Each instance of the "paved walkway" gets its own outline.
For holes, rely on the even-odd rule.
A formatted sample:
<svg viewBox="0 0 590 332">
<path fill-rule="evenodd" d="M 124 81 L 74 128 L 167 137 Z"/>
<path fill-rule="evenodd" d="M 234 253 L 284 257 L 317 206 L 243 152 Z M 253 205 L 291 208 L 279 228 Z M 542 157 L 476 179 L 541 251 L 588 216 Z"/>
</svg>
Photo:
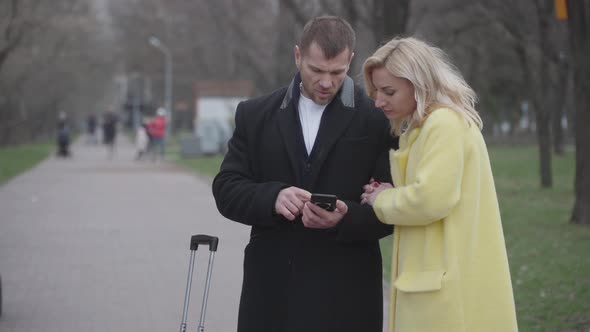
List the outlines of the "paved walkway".
<svg viewBox="0 0 590 332">
<path fill-rule="evenodd" d="M 63 160 L 51 157 L 32 170 L 17 177 L 0 187 L 0 272 L 3 282 L 4 312 L 0 320 L 0 332 L 147 331 L 178 331 L 181 318 L 188 263 L 190 234 L 202 233 L 218 235 L 221 239 L 215 263 L 206 322 L 206 331 L 235 331 L 242 272 L 243 249 L 248 239 L 248 228 L 225 220 L 216 210 L 208 181 L 167 163 L 135 162 L 133 146 L 122 136 L 115 157 L 110 161 L 103 146 L 74 145 L 72 160 Z M 202 291 L 208 256 L 208 250 L 198 250 L 189 325 L 189 330 L 197 330 Z"/>
<path fill-rule="evenodd" d="M 206 320 L 206 331 L 225 332 L 235 331 L 242 274 L 243 249 L 248 239 L 249 228 L 226 220 L 220 216 L 215 207 L 208 179 L 199 177 L 171 164 L 133 161 L 134 149 L 125 137 L 120 137 L 116 156 L 109 160 L 103 146 L 88 146 L 81 143 L 73 147 L 74 158 L 68 160 L 49 158 L 36 167 L 0 187 L 0 271 L 3 281 L 4 312 L 0 320 L 0 332 L 54 332 L 179 331 L 188 263 L 190 235 L 199 233 L 212 234 L 221 237 L 215 262 Z M 194 278 L 192 303 L 188 330 L 196 331 L 208 254 L 208 250 L 199 250 Z"/>
</svg>

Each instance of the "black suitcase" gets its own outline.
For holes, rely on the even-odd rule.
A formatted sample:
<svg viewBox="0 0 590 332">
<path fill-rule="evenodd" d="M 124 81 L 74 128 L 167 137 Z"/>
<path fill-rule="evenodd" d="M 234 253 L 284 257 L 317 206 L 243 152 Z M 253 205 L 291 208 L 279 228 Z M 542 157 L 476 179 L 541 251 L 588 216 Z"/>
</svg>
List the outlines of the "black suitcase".
<svg viewBox="0 0 590 332">
<path fill-rule="evenodd" d="M 219 241 L 218 237 L 200 234 L 198 235 L 192 235 L 190 243 L 190 252 L 191 250 L 185 296 L 182 320 L 180 328 L 180 332 L 186 332 L 187 324 L 187 317 L 190 300 L 192 282 L 196 251 L 199 245 L 208 245 L 210 251 L 205 286 L 198 329 L 199 332 L 204 332 L 205 316 L 207 304 L 214 257 Z"/>
</svg>

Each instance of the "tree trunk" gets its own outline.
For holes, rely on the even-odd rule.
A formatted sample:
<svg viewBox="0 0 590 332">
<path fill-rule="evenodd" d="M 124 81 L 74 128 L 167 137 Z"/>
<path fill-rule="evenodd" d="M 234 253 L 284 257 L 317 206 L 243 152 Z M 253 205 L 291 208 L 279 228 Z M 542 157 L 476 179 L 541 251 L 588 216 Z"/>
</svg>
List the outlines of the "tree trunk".
<svg viewBox="0 0 590 332">
<path fill-rule="evenodd" d="M 373 5 L 373 12 L 375 19 L 373 23 L 373 27 L 375 39 L 378 45 L 380 45 L 388 41 L 398 35 L 403 34 L 406 30 L 409 16 L 410 0 L 401 0 L 397 1 L 385 0 L 374 0 Z"/>
<path fill-rule="evenodd" d="M 544 55 L 551 52 L 549 40 L 549 19 L 551 16 L 551 12 L 548 13 L 544 1 L 537 2 L 538 22 L 540 41 L 540 49 L 542 53 L 539 60 L 539 72 L 540 90 L 535 92 L 535 108 L 537 123 L 537 133 L 539 148 L 541 187 L 546 188 L 552 187 L 551 141 L 551 119 L 553 110 L 551 110 L 548 101 L 552 100 L 550 85 L 550 80 L 549 69 L 550 63 Z"/>
<path fill-rule="evenodd" d="M 575 181 L 575 201 L 571 219 L 571 223 L 590 225 L 590 131 L 588 127 L 590 123 L 590 85 L 590 61 L 587 56 L 590 52 L 590 0 L 579 0 L 575 1 L 567 1 L 567 5 L 569 17 L 569 25 L 573 72 L 574 73 L 575 119 L 576 170 Z"/>
<path fill-rule="evenodd" d="M 373 19 L 366 23 L 372 28 L 375 44 L 381 46 L 386 41 L 383 35 L 384 27 L 384 16 L 386 16 L 383 10 L 383 4 L 384 0 L 374 0 L 371 15 Z"/>
<path fill-rule="evenodd" d="M 277 50 L 275 64 L 275 86 L 280 87 L 288 85 L 296 72 L 297 69 L 295 65 L 294 52 L 294 47 L 298 42 L 296 32 L 296 30 L 299 26 L 297 21 L 303 19 L 297 9 L 297 5 L 291 0 L 279 1 L 279 12 L 277 24 L 279 31 L 277 35 L 278 39 L 276 43 Z"/>
<path fill-rule="evenodd" d="M 358 14 L 358 10 L 356 7 L 357 2 L 353 1 L 344 1 L 343 6 L 344 18 L 350 23 L 354 30 L 358 33 L 359 30 L 358 27 L 359 18 Z M 348 72 L 356 81 L 356 73 L 360 73 L 361 69 L 360 68 L 364 59 L 360 59 L 358 56 L 354 56 Z"/>
<path fill-rule="evenodd" d="M 564 156 L 564 132 L 562 126 L 562 118 L 564 114 L 564 107 L 563 103 L 557 105 L 556 113 L 554 115 L 552 120 L 553 146 L 553 151 L 556 155 L 560 156 Z"/>
<path fill-rule="evenodd" d="M 550 118 L 546 112 L 538 109 L 538 104 L 534 107 L 537 109 L 536 124 L 538 144 L 539 150 L 540 172 L 541 188 L 548 188 L 552 187 L 552 175 L 551 152 Z"/>
<path fill-rule="evenodd" d="M 399 0 L 397 1 L 385 0 L 382 2 L 384 15 L 383 24 L 383 35 L 386 39 L 390 39 L 396 35 L 404 33 L 406 30 L 407 21 L 409 16 L 409 8 L 410 0 Z"/>
<path fill-rule="evenodd" d="M 575 200 L 574 207 L 571 218 L 571 223 L 590 225 L 590 130 L 587 129 L 590 124 L 590 99 L 588 93 L 590 90 L 589 77 L 590 79 L 590 66 L 588 62 L 587 55 L 590 51 L 590 47 L 586 44 L 585 48 L 580 50 L 581 54 L 577 54 L 575 58 L 577 70 L 574 71 L 575 91 L 575 134 L 576 162 L 575 185 Z"/>
<path fill-rule="evenodd" d="M 565 147 L 565 134 L 562 125 L 562 120 L 566 113 L 567 106 L 566 105 L 566 98 L 569 86 L 569 75 L 570 69 L 568 63 L 564 56 L 560 56 L 557 75 L 557 85 L 552 90 L 557 91 L 554 98 L 554 114 L 552 122 L 553 148 L 554 153 L 559 156 L 564 156 Z"/>
<path fill-rule="evenodd" d="M 523 80 L 526 85 L 523 90 L 523 95 L 533 100 L 532 105 L 532 110 L 535 116 L 536 131 L 537 137 L 537 142 L 539 150 L 539 163 L 541 187 L 548 188 L 552 186 L 551 157 L 550 120 L 550 115 L 540 106 L 544 104 L 544 95 L 542 92 L 544 88 L 543 80 L 547 80 L 547 70 L 541 67 L 539 83 L 534 80 L 529 57 L 524 45 L 517 43 L 514 46 L 523 70 Z M 540 88 L 542 91 L 535 91 Z"/>
</svg>

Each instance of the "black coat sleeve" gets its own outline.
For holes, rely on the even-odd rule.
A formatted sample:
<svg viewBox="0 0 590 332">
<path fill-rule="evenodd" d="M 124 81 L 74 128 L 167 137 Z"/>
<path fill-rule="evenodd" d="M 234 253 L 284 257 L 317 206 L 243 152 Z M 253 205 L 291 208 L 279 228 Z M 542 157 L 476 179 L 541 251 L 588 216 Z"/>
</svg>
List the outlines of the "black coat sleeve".
<svg viewBox="0 0 590 332">
<path fill-rule="evenodd" d="M 257 182 L 251 166 L 251 152 L 248 140 L 244 103 L 242 102 L 237 107 L 235 119 L 236 126 L 232 137 L 228 143 L 228 150 L 220 167 L 220 171 L 214 179 L 212 188 L 217 207 L 220 213 L 227 218 L 244 224 L 251 225 L 272 226 L 283 219 L 274 213 L 274 205 L 279 191 L 288 186 L 280 182 Z"/>
<path fill-rule="evenodd" d="M 393 226 L 384 224 L 379 221 L 372 207 L 365 204 L 361 205 L 359 201 L 345 200 L 349 210 L 337 228 L 340 242 L 372 241 L 377 240 L 392 234 L 393 232 Z M 398 147 L 398 137 L 393 138 L 390 133 L 389 125 L 381 127 L 379 138 L 380 153 L 374 168 L 373 177 L 377 182 L 392 182 L 390 170 L 389 155 L 390 149 Z M 380 123 L 387 123 L 387 119 L 383 116 Z"/>
</svg>

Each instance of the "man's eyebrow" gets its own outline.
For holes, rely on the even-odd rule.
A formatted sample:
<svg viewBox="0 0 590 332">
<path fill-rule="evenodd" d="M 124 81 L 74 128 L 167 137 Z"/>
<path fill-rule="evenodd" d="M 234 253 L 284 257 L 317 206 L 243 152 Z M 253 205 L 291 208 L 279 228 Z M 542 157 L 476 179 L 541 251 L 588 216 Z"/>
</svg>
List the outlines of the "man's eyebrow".
<svg viewBox="0 0 590 332">
<path fill-rule="evenodd" d="M 340 68 L 328 71 L 329 70 L 324 70 L 312 64 L 308 64 L 309 67 L 313 70 L 322 72 L 339 73 L 346 71 L 346 68 Z"/>
<path fill-rule="evenodd" d="M 311 64 L 309 64 L 309 67 L 314 70 L 323 71 L 325 71 Z"/>
</svg>

